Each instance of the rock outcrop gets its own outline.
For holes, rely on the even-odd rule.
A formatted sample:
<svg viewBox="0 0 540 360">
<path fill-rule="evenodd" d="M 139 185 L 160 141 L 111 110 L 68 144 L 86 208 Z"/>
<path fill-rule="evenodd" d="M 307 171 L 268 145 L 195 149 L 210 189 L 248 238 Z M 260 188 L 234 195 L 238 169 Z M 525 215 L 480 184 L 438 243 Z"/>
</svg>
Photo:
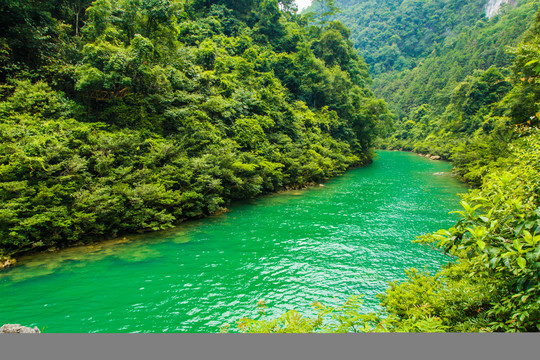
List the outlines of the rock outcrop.
<svg viewBox="0 0 540 360">
<path fill-rule="evenodd" d="M 438 155 L 425 154 L 419 153 L 417 154 L 423 157 L 425 157 L 431 160 L 442 160 L 442 157 Z"/>
<path fill-rule="evenodd" d="M 490 18 L 494 16 L 499 13 L 500 8 L 505 4 L 509 4 L 509 5 L 513 6 L 516 4 L 516 0 L 488 0 L 485 6 L 485 14 L 487 18 Z"/>
<path fill-rule="evenodd" d="M 36 327 L 32 328 L 23 326 L 19 324 L 7 324 L 0 327 L 0 334 L 5 333 L 19 333 L 23 334 L 40 333 L 40 330 Z"/>
<path fill-rule="evenodd" d="M 15 265 L 16 261 L 17 260 L 9 258 L 1 257 L 0 258 L 0 270 L 4 268 L 7 268 L 12 266 Z"/>
</svg>

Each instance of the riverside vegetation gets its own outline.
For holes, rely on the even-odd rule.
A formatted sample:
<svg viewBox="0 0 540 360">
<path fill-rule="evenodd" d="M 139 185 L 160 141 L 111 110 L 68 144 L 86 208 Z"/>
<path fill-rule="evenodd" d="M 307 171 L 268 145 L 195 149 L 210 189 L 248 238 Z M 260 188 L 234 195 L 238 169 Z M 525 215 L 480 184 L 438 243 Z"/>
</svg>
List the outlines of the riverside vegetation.
<svg viewBox="0 0 540 360">
<path fill-rule="evenodd" d="M 237 324 L 242 332 L 339 332 L 538 331 L 540 322 L 540 243 L 539 154 L 540 18 L 537 1 L 519 0 L 491 19 L 484 19 L 481 2 L 448 1 L 414 2 L 414 12 L 396 0 L 379 9 L 395 14 L 395 22 L 366 13 L 361 27 L 381 36 L 363 37 L 332 20 L 341 16 L 335 4 L 366 9 L 374 2 L 322 1 L 322 16 L 296 15 L 289 1 L 178 1 L 154 0 L 110 1 L 22 2 L 2 1 L 1 73 L 3 81 L 1 171 L 1 238 L 4 254 L 63 246 L 85 239 L 167 227 L 185 218 L 215 213 L 226 201 L 317 181 L 369 161 L 375 134 L 384 135 L 379 145 L 435 154 L 454 161 L 458 175 L 478 188 L 463 196 L 461 218 L 453 227 L 420 237 L 418 241 L 438 248 L 456 260 L 434 275 L 410 269 L 408 282 L 392 284 L 381 297 L 382 312 L 362 314 L 360 297 L 353 297 L 338 308 L 315 303 L 316 318 L 292 310 L 275 319 L 265 319 L 263 302 L 259 319 L 243 319 Z M 350 34 L 374 70 L 374 92 L 387 98 L 398 119 L 393 123 L 384 102 L 372 94 L 366 65 L 351 45 Z M 434 24 L 424 32 L 422 15 Z"/>
</svg>

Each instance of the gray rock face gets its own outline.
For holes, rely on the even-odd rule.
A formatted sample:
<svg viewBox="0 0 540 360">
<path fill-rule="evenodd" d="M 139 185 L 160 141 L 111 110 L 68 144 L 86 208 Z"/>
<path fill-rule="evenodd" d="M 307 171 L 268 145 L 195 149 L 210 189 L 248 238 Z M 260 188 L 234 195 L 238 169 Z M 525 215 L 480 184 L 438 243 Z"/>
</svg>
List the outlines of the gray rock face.
<svg viewBox="0 0 540 360">
<path fill-rule="evenodd" d="M 494 16 L 498 13 L 500 9 L 503 4 L 508 4 L 515 5 L 515 0 L 488 0 L 485 6 L 485 14 L 487 18 L 490 18 Z"/>
<path fill-rule="evenodd" d="M 40 330 L 36 327 L 33 328 L 22 326 L 19 324 L 7 324 L 0 327 L 0 334 L 5 333 L 19 333 L 23 334 L 36 333 L 40 333 Z"/>
</svg>

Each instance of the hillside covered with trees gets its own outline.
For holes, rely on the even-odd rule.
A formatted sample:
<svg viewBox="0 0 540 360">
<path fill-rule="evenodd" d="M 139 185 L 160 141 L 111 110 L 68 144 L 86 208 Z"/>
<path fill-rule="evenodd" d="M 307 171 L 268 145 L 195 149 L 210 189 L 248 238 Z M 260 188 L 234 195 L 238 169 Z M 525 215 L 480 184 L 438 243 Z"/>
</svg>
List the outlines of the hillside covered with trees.
<svg viewBox="0 0 540 360">
<path fill-rule="evenodd" d="M 337 12 L 331 17 L 341 20 L 351 31 L 351 39 L 370 67 L 372 74 L 377 75 L 394 71 L 413 69 L 424 58 L 430 55 L 434 50 L 442 47 L 446 42 L 456 38 L 462 30 L 467 29 L 480 21 L 484 21 L 483 8 L 486 0 L 475 0 L 471 1 L 461 0 L 410 1 L 398 0 L 385 0 L 381 1 L 367 0 L 334 0 L 333 4 L 328 2 L 314 1 L 310 10 L 317 14 L 326 12 L 330 7 L 336 7 Z"/>
<path fill-rule="evenodd" d="M 82 241 L 171 227 L 186 219 L 206 216 L 221 211 L 230 201 L 318 182 L 343 172 L 350 167 L 369 163 L 373 155 L 371 148 L 380 122 L 390 118 L 385 103 L 373 96 L 366 64 L 354 49 L 345 26 L 335 21 L 317 27 L 296 12 L 292 0 L 213 1 L 207 0 L 36 1 L 4 0 L 0 1 L 0 171 L 0 257 L 69 246 Z"/>
</svg>

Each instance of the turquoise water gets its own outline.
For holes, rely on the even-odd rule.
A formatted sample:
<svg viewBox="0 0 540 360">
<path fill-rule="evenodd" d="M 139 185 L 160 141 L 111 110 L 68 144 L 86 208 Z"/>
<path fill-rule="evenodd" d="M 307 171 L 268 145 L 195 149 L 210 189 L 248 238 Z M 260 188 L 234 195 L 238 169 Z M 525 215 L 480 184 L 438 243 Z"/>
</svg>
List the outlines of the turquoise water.
<svg viewBox="0 0 540 360">
<path fill-rule="evenodd" d="M 19 266 L 0 273 L 0 323 L 18 323 L 41 327 L 47 332 L 218 332 L 220 324 L 233 324 L 242 316 L 257 316 L 256 302 L 265 300 L 274 316 L 290 308 L 307 311 L 314 301 L 337 305 L 351 295 L 365 294 L 365 312 L 377 309 L 376 294 L 383 292 L 389 281 L 405 279 L 404 270 L 413 267 L 436 270 L 449 259 L 436 251 L 410 242 L 418 235 L 451 225 L 456 218 L 448 212 L 458 209 L 459 198 L 455 195 L 467 189 L 449 174 L 451 169 L 448 163 L 431 161 L 413 154 L 383 151 L 371 166 L 350 171 L 320 187 L 283 193 L 232 206 L 230 213 L 185 224 L 169 231 L 120 239 L 52 254 L 39 255 L 22 260 Z"/>
</svg>

